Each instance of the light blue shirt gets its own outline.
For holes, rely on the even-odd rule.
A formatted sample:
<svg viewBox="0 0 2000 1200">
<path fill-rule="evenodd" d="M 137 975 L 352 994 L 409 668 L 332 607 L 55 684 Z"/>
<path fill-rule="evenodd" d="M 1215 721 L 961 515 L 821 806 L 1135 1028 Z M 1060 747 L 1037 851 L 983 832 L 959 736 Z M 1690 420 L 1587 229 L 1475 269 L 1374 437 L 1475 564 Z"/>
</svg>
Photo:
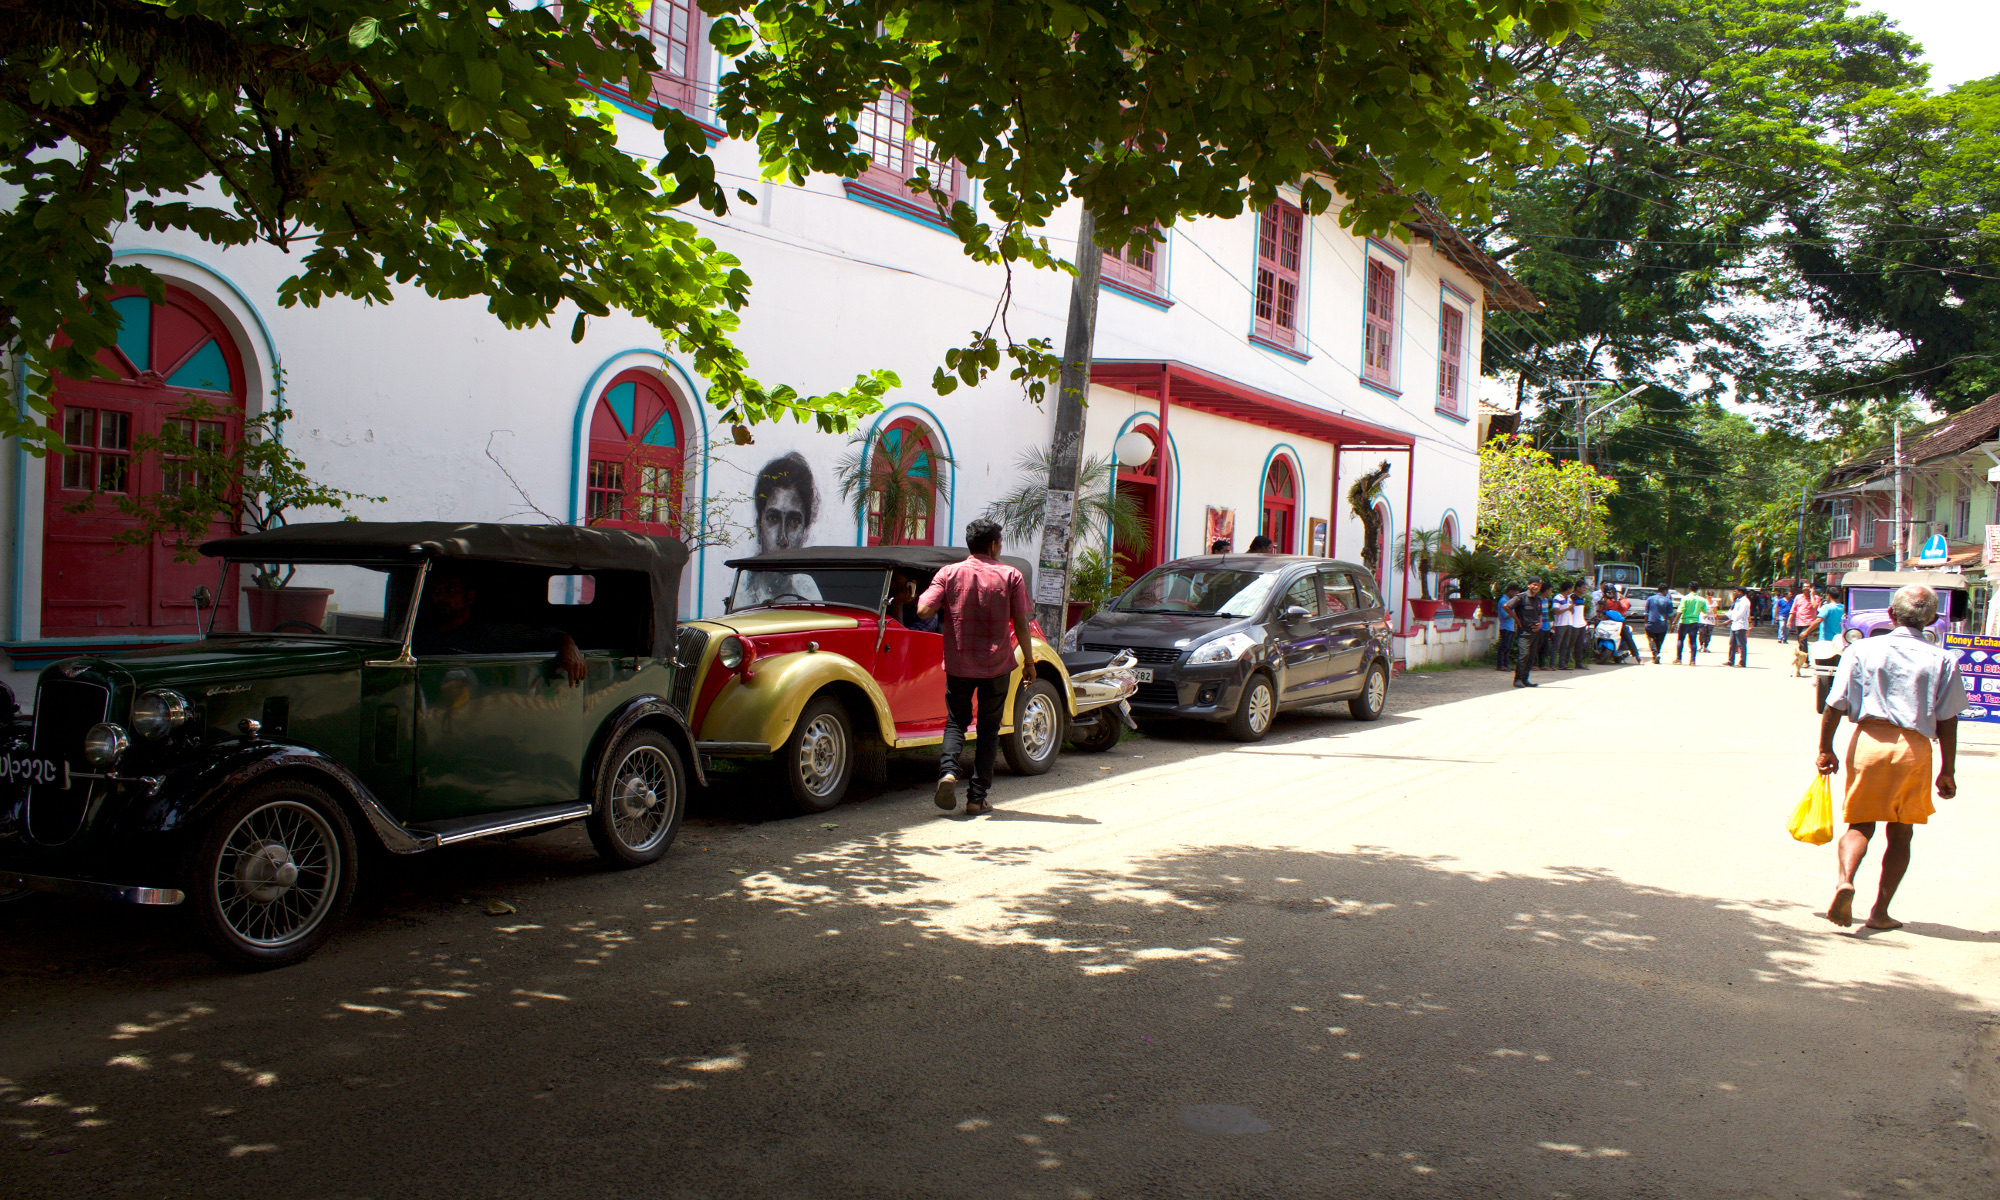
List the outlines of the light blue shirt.
<svg viewBox="0 0 2000 1200">
<path fill-rule="evenodd" d="M 1832 682 L 1827 705 L 1845 712 L 1852 721 L 1884 721 L 1935 739 L 1937 721 L 1956 718 L 1968 705 L 1961 673 L 1954 655 L 1922 638 L 1915 630 L 1899 627 L 1884 635 L 1862 639 L 1846 647 Z"/>
</svg>

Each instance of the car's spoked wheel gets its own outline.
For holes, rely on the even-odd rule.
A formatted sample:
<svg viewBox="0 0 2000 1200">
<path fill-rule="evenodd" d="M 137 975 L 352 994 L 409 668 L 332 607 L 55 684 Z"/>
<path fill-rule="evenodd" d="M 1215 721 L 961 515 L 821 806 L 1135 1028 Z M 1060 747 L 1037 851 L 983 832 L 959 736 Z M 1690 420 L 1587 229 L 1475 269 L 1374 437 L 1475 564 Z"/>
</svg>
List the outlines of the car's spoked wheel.
<svg viewBox="0 0 2000 1200">
<path fill-rule="evenodd" d="M 830 696 L 821 695 L 810 701 L 800 715 L 778 758 L 794 803 L 803 812 L 814 813 L 827 811 L 839 804 L 849 784 L 854 766 L 853 741 L 846 710 Z"/>
<path fill-rule="evenodd" d="M 212 952 L 224 960 L 247 966 L 280 966 L 304 959 L 320 946 L 350 902 L 355 882 L 356 849 L 348 822 L 336 802 L 319 787 L 299 781 L 282 780 L 247 791 L 227 804 L 197 841 L 189 888 L 198 927 Z"/>
<path fill-rule="evenodd" d="M 1357 720 L 1371 721 L 1380 717 L 1386 709 L 1386 701 L 1389 684 L 1389 673 L 1386 665 L 1378 662 L 1370 667 L 1362 692 L 1349 701 L 1350 713 Z"/>
<path fill-rule="evenodd" d="M 1276 707 L 1275 693 L 1269 678 L 1261 673 L 1252 675 L 1246 685 L 1237 711 L 1227 723 L 1227 732 L 1236 740 L 1250 742 L 1261 740 L 1271 726 Z"/>
<path fill-rule="evenodd" d="M 679 751 L 667 737 L 653 730 L 640 730 L 621 740 L 608 757 L 599 779 L 598 794 L 586 826 L 594 847 L 602 858 L 624 866 L 647 865 L 663 855 L 676 834 L 685 809 L 685 776 Z"/>
<path fill-rule="evenodd" d="M 1038 679 L 1021 691 L 1013 732 L 1003 737 L 1001 747 L 1010 767 L 1016 774 L 1031 775 L 1045 773 L 1054 763 L 1065 735 L 1066 714 L 1056 688 L 1047 679 Z"/>
</svg>

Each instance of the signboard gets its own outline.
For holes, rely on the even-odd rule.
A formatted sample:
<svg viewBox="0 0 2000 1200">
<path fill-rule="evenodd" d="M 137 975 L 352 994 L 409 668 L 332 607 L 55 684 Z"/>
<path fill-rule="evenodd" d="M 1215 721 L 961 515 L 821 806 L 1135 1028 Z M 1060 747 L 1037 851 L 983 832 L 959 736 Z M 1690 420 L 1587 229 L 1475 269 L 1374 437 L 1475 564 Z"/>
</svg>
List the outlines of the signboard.
<svg viewBox="0 0 2000 1200">
<path fill-rule="evenodd" d="M 1961 719 L 2000 724 L 2000 637 L 1959 634 L 1947 634 L 1945 640 L 1946 649 L 1956 657 L 1966 691 L 1969 707 L 1960 715 Z"/>
<path fill-rule="evenodd" d="M 1942 532 L 1932 534 L 1925 542 L 1916 561 L 1920 566 L 1942 566 L 1949 560 L 1950 554 L 1949 545 L 1946 537 Z"/>
<path fill-rule="evenodd" d="M 1992 566 L 2000 562 L 2000 525 L 1990 524 L 1985 527 L 1981 561 L 1982 565 Z"/>
</svg>

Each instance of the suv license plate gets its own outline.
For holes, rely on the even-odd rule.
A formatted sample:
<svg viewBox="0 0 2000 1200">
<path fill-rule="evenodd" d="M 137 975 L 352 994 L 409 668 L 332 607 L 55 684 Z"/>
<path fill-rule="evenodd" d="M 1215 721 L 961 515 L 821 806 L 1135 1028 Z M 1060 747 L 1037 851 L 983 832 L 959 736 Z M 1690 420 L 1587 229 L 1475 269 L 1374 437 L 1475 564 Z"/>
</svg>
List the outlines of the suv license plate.
<svg viewBox="0 0 2000 1200">
<path fill-rule="evenodd" d="M 8 754 L 0 757 L 0 781 L 22 784 L 43 784 L 61 782 L 65 778 L 62 764 L 56 760 L 42 756 L 27 754 Z"/>
<path fill-rule="evenodd" d="M 1150 683 L 1154 681 L 1154 672 L 1149 668 L 1135 668 L 1134 673 L 1137 680 L 1142 683 Z"/>
</svg>

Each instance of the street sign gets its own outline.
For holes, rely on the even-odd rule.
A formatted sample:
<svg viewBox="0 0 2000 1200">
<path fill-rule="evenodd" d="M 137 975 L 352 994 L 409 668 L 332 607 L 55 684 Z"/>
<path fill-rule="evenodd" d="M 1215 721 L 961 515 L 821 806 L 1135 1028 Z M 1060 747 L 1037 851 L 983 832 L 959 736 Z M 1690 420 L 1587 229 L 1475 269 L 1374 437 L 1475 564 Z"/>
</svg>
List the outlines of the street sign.
<svg viewBox="0 0 2000 1200">
<path fill-rule="evenodd" d="M 1985 527 L 1985 536 L 1982 551 L 1981 563 L 1985 566 L 1991 566 L 2000 563 L 2000 524 L 1990 524 Z"/>
<path fill-rule="evenodd" d="M 1957 634 L 1947 634 L 1945 638 L 1946 649 L 1957 659 L 1970 706 L 1961 714 L 1961 719 L 2000 724 L 2000 637 Z"/>
<path fill-rule="evenodd" d="M 1925 541 L 1917 560 L 1920 565 L 1929 566 L 1943 566 L 1950 558 L 1949 545 L 1946 536 L 1942 532 L 1933 534 Z"/>
</svg>

